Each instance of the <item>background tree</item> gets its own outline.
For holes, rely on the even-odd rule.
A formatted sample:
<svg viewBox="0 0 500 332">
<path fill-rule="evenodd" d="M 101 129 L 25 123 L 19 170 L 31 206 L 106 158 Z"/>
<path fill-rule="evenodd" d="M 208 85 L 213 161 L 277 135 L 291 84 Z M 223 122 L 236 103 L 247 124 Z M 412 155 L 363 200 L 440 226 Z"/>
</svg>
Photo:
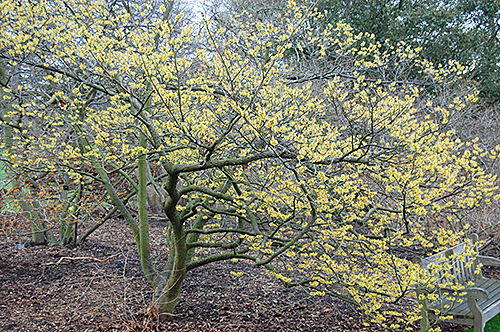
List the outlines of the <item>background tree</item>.
<svg viewBox="0 0 500 332">
<path fill-rule="evenodd" d="M 12 129 L 13 145 L 3 159 L 19 172 L 52 175 L 67 174 L 70 187 L 82 186 L 106 194 L 106 201 L 121 214 L 133 233 L 143 272 L 155 291 L 153 302 L 163 319 L 174 311 L 186 273 L 200 266 L 230 259 L 248 259 L 266 268 L 288 286 L 302 285 L 314 288 L 313 295 L 329 294 L 353 303 L 382 325 L 394 312 L 384 310 L 386 303 L 397 304 L 412 295 L 422 279 L 418 267 L 408 259 L 407 249 L 425 252 L 437 243 L 439 247 L 453 245 L 465 234 L 460 214 L 495 196 L 494 176 L 488 174 L 483 158 L 497 156 L 456 138 L 453 130 L 443 131 L 453 109 L 466 109 L 476 96 L 467 92 L 437 104 L 424 95 L 422 86 L 389 74 L 393 63 L 422 70 L 426 84 L 434 84 L 438 91 L 455 80 L 462 67 L 456 65 L 449 71 L 439 70 L 402 44 L 386 50 L 373 40 L 357 48 L 368 35 L 355 35 L 345 23 L 320 31 L 307 25 L 319 13 L 290 1 L 279 22 L 234 21 L 230 30 L 215 29 L 207 21 L 201 35 L 194 35 L 189 25 L 177 30 L 183 15 L 170 16 L 168 3 L 155 8 L 148 2 L 111 10 L 106 2 L 28 2 L 20 7 L 17 1 L 5 1 L 0 8 L 2 41 L 1 61 L 9 68 L 11 78 L 3 89 L 9 103 L 1 124 Z M 165 252 L 151 253 L 146 197 L 148 185 L 165 191 L 161 205 L 165 214 Z M 291 54 L 303 49 L 320 64 L 331 51 L 339 65 L 350 63 L 350 70 L 309 76 L 293 63 Z M 393 319 L 401 326 L 419 319 L 414 305 Z"/>
<path fill-rule="evenodd" d="M 423 55 L 432 62 L 446 64 L 450 61 L 457 61 L 466 66 L 471 66 L 475 68 L 466 76 L 480 84 L 482 95 L 488 102 L 496 103 L 500 100 L 499 87 L 499 68 L 498 64 L 500 57 L 499 46 L 500 40 L 499 30 L 500 4 L 496 1 L 490 0 L 464 1 L 460 0 L 443 2 L 420 0 L 382 1 L 375 0 L 345 1 L 328 0 L 320 2 L 319 8 L 328 10 L 328 17 L 325 22 L 329 23 L 342 21 L 351 25 L 356 32 L 368 32 L 375 35 L 376 40 L 383 42 L 388 39 L 393 43 L 399 41 L 404 41 L 415 48 L 421 47 Z"/>
<path fill-rule="evenodd" d="M 497 103 L 500 99 L 500 90 L 499 81 L 500 69 L 498 65 L 500 58 L 500 21 L 500 4 L 494 0 L 483 0 L 471 1 L 457 0 L 449 1 L 407 0 L 390 1 L 370 0 L 322 0 L 309 2 L 317 5 L 319 12 L 325 12 L 325 16 L 308 23 L 314 26 L 325 29 L 328 24 L 336 25 L 337 21 L 347 23 L 352 27 L 354 33 L 369 33 L 374 35 L 376 41 L 383 43 L 388 40 L 392 46 L 401 40 L 415 49 L 422 48 L 422 55 L 433 63 L 439 63 L 446 67 L 449 62 L 459 61 L 462 65 L 473 68 L 466 76 L 479 84 L 482 96 L 488 103 Z M 254 1 L 250 3 L 237 0 L 228 0 L 222 7 L 228 13 L 236 14 L 244 10 L 261 19 L 273 17 L 284 8 L 283 1 Z M 222 4 L 218 3 L 216 12 L 221 10 Z"/>
</svg>

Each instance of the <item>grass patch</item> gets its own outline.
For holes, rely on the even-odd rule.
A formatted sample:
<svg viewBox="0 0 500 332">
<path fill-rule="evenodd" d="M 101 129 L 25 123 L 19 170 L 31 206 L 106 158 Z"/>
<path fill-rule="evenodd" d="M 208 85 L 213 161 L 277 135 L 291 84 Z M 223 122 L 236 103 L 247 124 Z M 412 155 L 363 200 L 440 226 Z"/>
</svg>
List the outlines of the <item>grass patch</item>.
<svg viewBox="0 0 500 332">
<path fill-rule="evenodd" d="M 500 332 L 500 315 L 498 315 L 486 323 L 485 330 L 485 332 L 487 331 L 490 332 Z M 463 332 L 472 332 L 475 330 L 472 328 L 465 331 Z"/>
<path fill-rule="evenodd" d="M 0 190 L 5 189 L 9 190 L 12 189 L 12 184 L 9 180 L 9 173 L 8 175 L 7 169 L 4 164 L 0 162 Z M 0 200 L 0 212 L 9 211 L 15 211 L 17 210 L 13 203 L 12 203 L 11 199 L 1 197 Z M 3 151 L 0 151 L 0 155 L 1 153 Z M 3 195 L 3 193 L 0 194 L 1 195 Z"/>
<path fill-rule="evenodd" d="M 0 182 L 3 182 L 7 180 L 8 179 L 8 175 L 6 171 L 6 169 L 2 163 L 0 161 Z"/>
</svg>

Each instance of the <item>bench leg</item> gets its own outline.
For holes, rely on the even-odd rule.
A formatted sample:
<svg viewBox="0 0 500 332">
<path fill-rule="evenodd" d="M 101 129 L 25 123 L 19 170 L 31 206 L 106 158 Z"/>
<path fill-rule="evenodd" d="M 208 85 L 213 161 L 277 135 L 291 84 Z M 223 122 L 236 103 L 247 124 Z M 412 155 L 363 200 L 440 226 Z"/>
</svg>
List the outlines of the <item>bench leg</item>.
<svg viewBox="0 0 500 332">
<path fill-rule="evenodd" d="M 482 311 L 479 307 L 477 301 L 478 301 L 478 297 L 481 298 L 487 298 L 487 296 L 477 296 L 477 294 L 473 297 L 468 295 L 468 305 L 473 315 L 474 319 L 474 332 L 484 332 L 484 329 L 486 321 L 484 320 Z"/>
<path fill-rule="evenodd" d="M 485 323 L 482 318 L 483 317 L 474 317 L 474 332 L 484 332 L 485 324 Z"/>
<path fill-rule="evenodd" d="M 427 300 L 424 299 L 419 301 L 422 306 L 421 315 L 422 316 L 421 323 L 421 332 L 426 332 L 430 329 L 430 325 L 428 313 L 428 309 Z"/>
</svg>

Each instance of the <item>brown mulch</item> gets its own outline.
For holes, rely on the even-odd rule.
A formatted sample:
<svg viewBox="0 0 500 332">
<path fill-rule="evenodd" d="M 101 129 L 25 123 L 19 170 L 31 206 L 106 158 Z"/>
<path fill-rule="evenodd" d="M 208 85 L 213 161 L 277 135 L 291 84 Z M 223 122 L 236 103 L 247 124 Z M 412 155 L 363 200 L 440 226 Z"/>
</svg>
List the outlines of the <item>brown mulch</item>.
<svg viewBox="0 0 500 332">
<path fill-rule="evenodd" d="M 219 263 L 193 271 L 188 275 L 175 314 L 169 322 L 159 324 L 145 312 L 151 298 L 151 290 L 142 274 L 131 234 L 127 226 L 123 221 L 116 220 L 104 225 L 84 244 L 77 247 L 50 247 L 42 246 L 17 249 L 17 244 L 28 241 L 26 237 L 4 236 L 0 242 L 0 331 L 7 331 L 169 331 L 241 331 L 384 331 L 376 326 L 365 327 L 362 323 L 368 319 L 344 303 L 328 297 L 310 297 L 305 289 L 284 289 L 277 280 L 262 270 L 244 262 L 232 263 Z M 163 224 L 153 223 L 153 256 L 160 257 L 164 248 L 159 240 Z M 79 259 L 66 264 L 43 265 L 48 263 L 69 262 L 61 257 L 91 257 L 98 260 Z M 462 331 L 466 327 L 450 324 L 442 324 L 443 331 Z M 234 277 L 229 271 L 242 272 L 244 276 Z M 498 274 L 498 270 L 490 273 Z"/>
</svg>

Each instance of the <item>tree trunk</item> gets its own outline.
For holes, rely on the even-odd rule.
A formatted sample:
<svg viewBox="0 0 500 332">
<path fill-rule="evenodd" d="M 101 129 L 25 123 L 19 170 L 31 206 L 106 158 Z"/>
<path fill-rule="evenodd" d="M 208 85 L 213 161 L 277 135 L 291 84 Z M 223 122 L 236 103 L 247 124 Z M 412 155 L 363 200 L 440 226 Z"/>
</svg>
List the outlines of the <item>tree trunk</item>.
<svg viewBox="0 0 500 332">
<path fill-rule="evenodd" d="M 138 163 L 138 187 L 137 200 L 139 219 L 139 237 L 140 243 L 138 244 L 140 260 L 142 269 L 148 281 L 153 283 L 154 277 L 154 270 L 150 258 L 149 223 L 147 212 L 147 164 L 146 155 L 142 154 L 139 158 Z M 142 131 L 139 135 L 139 142 L 141 147 L 146 148 L 147 144 L 146 137 Z"/>
<path fill-rule="evenodd" d="M 28 204 L 22 197 L 20 203 L 23 213 L 29 221 L 31 228 L 31 244 L 36 245 L 46 244 L 43 222 L 41 221 L 39 213 L 33 209 L 33 207 Z"/>
<path fill-rule="evenodd" d="M 163 287 L 160 282 L 157 286 L 156 294 L 157 294 L 156 302 L 160 319 L 165 320 L 169 319 L 173 313 L 181 292 L 182 285 L 186 276 L 186 268 L 187 250 L 186 239 L 183 228 L 181 223 L 173 225 L 173 236 L 174 248 L 171 254 L 174 255 L 173 261 L 173 265 L 168 276 L 166 283 Z"/>
</svg>

